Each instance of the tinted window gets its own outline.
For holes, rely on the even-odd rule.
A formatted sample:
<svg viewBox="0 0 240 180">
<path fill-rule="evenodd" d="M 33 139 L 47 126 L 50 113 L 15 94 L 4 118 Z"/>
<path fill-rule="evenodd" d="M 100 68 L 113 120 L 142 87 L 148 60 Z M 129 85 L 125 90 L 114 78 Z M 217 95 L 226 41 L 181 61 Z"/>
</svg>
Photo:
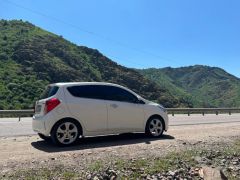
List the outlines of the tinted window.
<svg viewBox="0 0 240 180">
<path fill-rule="evenodd" d="M 47 86 L 45 90 L 41 96 L 40 95 L 40 99 L 44 99 L 52 96 L 56 94 L 59 88 L 58 86 Z"/>
<path fill-rule="evenodd" d="M 70 93 L 71 94 L 76 97 L 88 98 L 97 99 L 104 99 L 104 94 L 102 86 L 98 85 L 82 85 L 80 86 L 75 86 L 69 87 L 67 88 Z"/>
<path fill-rule="evenodd" d="M 106 99 L 109 100 L 118 101 L 134 103 L 137 102 L 137 97 L 131 93 L 121 88 L 116 87 L 112 86 L 108 86 L 104 87 L 106 88 Z"/>
<path fill-rule="evenodd" d="M 137 101 L 137 100 L 136 96 L 135 96 L 129 92 L 121 88 L 116 87 L 112 86 L 98 85 L 82 85 L 80 86 L 75 86 L 69 87 L 67 88 L 70 93 L 71 94 L 76 97 L 88 98 L 95 99 L 101 99 L 108 100 L 125 102 L 129 102 L 133 103 Z"/>
</svg>

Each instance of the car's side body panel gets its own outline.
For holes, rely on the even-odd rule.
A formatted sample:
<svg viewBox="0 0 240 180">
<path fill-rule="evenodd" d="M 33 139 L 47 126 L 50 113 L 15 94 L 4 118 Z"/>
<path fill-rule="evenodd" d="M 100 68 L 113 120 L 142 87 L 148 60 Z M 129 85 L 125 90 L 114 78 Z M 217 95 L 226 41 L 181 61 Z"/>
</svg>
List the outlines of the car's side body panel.
<svg viewBox="0 0 240 180">
<path fill-rule="evenodd" d="M 81 124 L 83 132 L 83 136 L 91 136 L 111 134 L 115 134 L 131 132 L 144 132 L 146 124 L 148 120 L 151 116 L 156 115 L 161 116 L 164 121 L 165 125 L 165 131 L 169 130 L 168 129 L 168 118 L 167 113 L 160 109 L 157 104 L 146 102 L 146 104 L 123 102 L 116 101 L 82 98 L 72 96 L 67 89 L 69 86 L 69 84 L 56 84 L 60 88 L 55 95 L 39 101 L 35 104 L 37 105 L 38 103 L 44 107 L 44 103 L 49 99 L 53 98 L 58 98 L 61 103 L 54 109 L 50 112 L 44 115 L 44 108 L 39 113 L 34 115 L 33 120 L 33 130 L 46 136 L 50 135 L 51 131 L 53 127 L 59 120 L 67 118 L 71 118 L 77 120 Z M 103 83 L 103 85 L 115 86 L 121 88 L 128 91 L 138 97 L 138 95 L 131 91 L 126 88 L 122 87 L 118 85 L 114 85 L 107 83 Z M 71 83 L 70 86 L 78 85 L 87 84 L 91 85 L 93 83 Z"/>
</svg>

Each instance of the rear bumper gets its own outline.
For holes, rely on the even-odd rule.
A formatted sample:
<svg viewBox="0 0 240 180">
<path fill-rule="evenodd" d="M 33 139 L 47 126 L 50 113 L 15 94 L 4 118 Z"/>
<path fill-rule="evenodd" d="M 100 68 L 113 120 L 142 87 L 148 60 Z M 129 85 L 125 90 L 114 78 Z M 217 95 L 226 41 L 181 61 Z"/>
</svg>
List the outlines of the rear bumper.
<svg viewBox="0 0 240 180">
<path fill-rule="evenodd" d="M 37 118 L 34 116 L 33 115 L 32 127 L 33 131 L 38 132 L 36 133 L 40 133 L 44 135 L 47 135 L 46 132 L 45 120 L 41 119 L 42 118 Z"/>
<path fill-rule="evenodd" d="M 49 136 L 50 135 L 51 127 L 51 117 L 50 115 L 46 115 L 41 117 L 33 116 L 32 125 L 33 132 L 34 131 L 38 133 L 40 133 L 46 136 Z"/>
</svg>

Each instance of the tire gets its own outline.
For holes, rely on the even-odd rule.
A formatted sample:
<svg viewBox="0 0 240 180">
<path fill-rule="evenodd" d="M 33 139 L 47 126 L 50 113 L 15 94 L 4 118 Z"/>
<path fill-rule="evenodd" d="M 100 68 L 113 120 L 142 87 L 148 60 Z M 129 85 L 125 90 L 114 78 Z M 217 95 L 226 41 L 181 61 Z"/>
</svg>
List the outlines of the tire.
<svg viewBox="0 0 240 180">
<path fill-rule="evenodd" d="M 46 136 L 40 133 L 38 133 L 38 135 L 41 139 L 46 140 L 46 141 L 50 139 L 50 137 L 48 136 Z"/>
<path fill-rule="evenodd" d="M 161 137 L 164 131 L 164 123 L 162 119 L 157 117 L 153 117 L 149 119 L 146 125 L 145 132 L 147 136 L 155 138 Z"/>
<path fill-rule="evenodd" d="M 78 139 L 80 135 L 80 128 L 77 122 L 75 121 L 70 119 L 67 119 L 60 121 L 55 124 L 51 132 L 51 138 L 54 144 L 58 145 L 59 146 L 69 146 L 75 144 Z"/>
</svg>

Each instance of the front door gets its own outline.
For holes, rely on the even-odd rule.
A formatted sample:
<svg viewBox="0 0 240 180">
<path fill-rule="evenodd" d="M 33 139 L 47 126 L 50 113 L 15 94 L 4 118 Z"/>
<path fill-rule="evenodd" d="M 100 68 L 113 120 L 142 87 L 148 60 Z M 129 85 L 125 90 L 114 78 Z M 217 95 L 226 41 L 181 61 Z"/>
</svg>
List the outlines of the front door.
<svg viewBox="0 0 240 180">
<path fill-rule="evenodd" d="M 143 129 L 143 125 L 144 115 L 143 109 L 140 104 L 136 104 L 124 102 L 112 101 L 107 101 L 108 113 L 108 130 L 114 132 L 115 130 L 123 132 L 140 131 Z"/>
<path fill-rule="evenodd" d="M 108 93 L 106 96 L 106 100 L 108 112 L 108 128 L 109 132 L 113 132 L 114 133 L 115 131 L 120 132 L 125 132 L 140 131 L 142 130 L 144 126 L 143 121 L 144 123 L 144 116 L 143 105 L 137 103 L 137 97 L 128 91 L 119 87 L 112 86 L 108 86 L 106 92 Z"/>
</svg>

